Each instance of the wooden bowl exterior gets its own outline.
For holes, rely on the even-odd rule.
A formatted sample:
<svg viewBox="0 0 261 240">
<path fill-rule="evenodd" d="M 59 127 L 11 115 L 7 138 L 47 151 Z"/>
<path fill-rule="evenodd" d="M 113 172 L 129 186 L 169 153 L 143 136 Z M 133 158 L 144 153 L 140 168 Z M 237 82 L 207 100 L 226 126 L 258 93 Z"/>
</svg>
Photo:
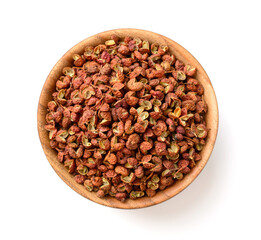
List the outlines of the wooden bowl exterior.
<svg viewBox="0 0 261 240">
<path fill-rule="evenodd" d="M 118 29 L 100 33 L 90 37 L 82 41 L 69 50 L 55 65 L 48 76 L 44 84 L 39 100 L 37 118 L 38 131 L 43 150 L 50 164 L 63 181 L 74 190 L 86 198 L 103 205 L 116 208 L 129 209 L 141 208 L 151 206 L 160 203 L 169 199 L 177 194 L 187 187 L 195 179 L 205 166 L 212 152 L 216 138 L 218 129 L 218 107 L 215 93 L 209 78 L 200 63 L 184 48 L 172 40 L 164 36 L 148 31 L 136 29 Z M 208 136 L 205 147 L 201 153 L 202 158 L 192 170 L 181 181 L 177 182 L 172 186 L 164 190 L 159 192 L 153 197 L 145 197 L 134 200 L 128 199 L 124 202 L 121 202 L 109 196 L 103 199 L 97 197 L 95 193 L 87 191 L 84 186 L 76 183 L 72 175 L 69 174 L 61 163 L 57 161 L 57 152 L 51 148 L 49 144 L 48 133 L 44 128 L 45 122 L 45 116 L 47 112 L 47 104 L 52 98 L 52 94 L 55 90 L 55 84 L 57 79 L 61 76 L 63 68 L 72 64 L 72 55 L 75 53 L 83 53 L 84 49 L 87 45 L 94 46 L 103 43 L 110 38 L 111 34 L 115 34 L 121 38 L 126 36 L 135 37 L 148 40 L 151 43 L 155 43 L 168 45 L 171 53 L 186 64 L 189 63 L 197 68 L 196 78 L 200 81 L 204 88 L 204 98 L 208 106 L 208 112 L 206 116 L 206 120 L 207 126 L 210 130 Z"/>
</svg>

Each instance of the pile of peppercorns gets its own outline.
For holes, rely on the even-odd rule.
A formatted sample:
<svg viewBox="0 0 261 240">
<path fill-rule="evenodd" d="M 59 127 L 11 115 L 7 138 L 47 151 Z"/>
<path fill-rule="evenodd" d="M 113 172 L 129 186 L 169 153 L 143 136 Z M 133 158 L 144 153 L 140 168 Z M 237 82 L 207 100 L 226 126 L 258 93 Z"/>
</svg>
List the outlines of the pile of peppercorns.
<svg viewBox="0 0 261 240">
<path fill-rule="evenodd" d="M 180 180 L 192 169 L 201 158 L 200 152 L 204 146 L 208 131 L 204 118 L 207 108 L 203 96 L 204 90 L 199 81 L 195 78 L 196 70 L 193 66 L 184 64 L 168 51 L 168 46 L 160 46 L 156 43 L 151 44 L 143 39 L 126 37 L 121 40 L 114 34 L 109 40 L 96 46 L 87 46 L 83 54 L 73 54 L 74 65 L 63 68 L 63 73 L 56 83 L 56 91 L 52 94 L 53 100 L 49 102 L 45 128 L 49 131 L 50 146 L 58 151 L 58 159 L 74 177 L 76 182 L 85 186 L 88 191 L 94 191 L 100 197 L 112 196 L 121 201 L 127 198 L 136 199 L 146 195 L 151 197 L 160 191 Z"/>
</svg>

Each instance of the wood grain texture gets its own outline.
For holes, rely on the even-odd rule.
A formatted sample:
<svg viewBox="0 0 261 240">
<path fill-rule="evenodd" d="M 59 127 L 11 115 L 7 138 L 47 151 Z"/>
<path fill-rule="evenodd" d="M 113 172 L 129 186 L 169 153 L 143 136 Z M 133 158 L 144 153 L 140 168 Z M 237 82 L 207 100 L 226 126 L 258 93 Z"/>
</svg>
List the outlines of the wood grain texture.
<svg viewBox="0 0 261 240">
<path fill-rule="evenodd" d="M 69 50 L 55 65 L 48 76 L 44 84 L 40 97 L 38 106 L 37 119 L 39 137 L 45 154 L 49 162 L 55 171 L 65 183 L 82 196 L 95 202 L 103 205 L 116 208 L 129 209 L 141 208 L 151 206 L 163 202 L 176 195 L 188 186 L 195 179 L 205 166 L 210 156 L 214 146 L 218 129 L 218 106 L 214 90 L 208 76 L 198 61 L 184 48 L 172 40 L 166 37 L 149 31 L 134 29 L 119 29 L 103 32 L 90 37 L 82 41 Z M 77 184 L 71 174 L 69 174 L 61 163 L 57 161 L 57 152 L 49 146 L 48 132 L 44 129 L 45 121 L 45 116 L 47 112 L 47 104 L 52 98 L 51 94 L 55 91 L 55 85 L 56 81 L 60 76 L 64 67 L 69 66 L 73 63 L 72 56 L 75 53 L 83 53 L 84 49 L 87 45 L 94 46 L 100 44 L 109 39 L 111 34 L 115 34 L 122 38 L 126 36 L 135 37 L 148 40 L 151 43 L 165 44 L 169 46 L 170 52 L 186 64 L 189 63 L 197 68 L 196 78 L 200 81 L 203 86 L 205 91 L 204 98 L 208 106 L 208 112 L 206 116 L 207 127 L 210 129 L 205 147 L 201 153 L 202 158 L 192 170 L 191 172 L 184 177 L 184 179 L 176 183 L 172 186 L 164 190 L 159 192 L 153 197 L 145 197 L 135 200 L 128 199 L 123 203 L 109 196 L 103 199 L 98 198 L 95 193 L 89 192 L 85 189 L 83 185 Z"/>
</svg>

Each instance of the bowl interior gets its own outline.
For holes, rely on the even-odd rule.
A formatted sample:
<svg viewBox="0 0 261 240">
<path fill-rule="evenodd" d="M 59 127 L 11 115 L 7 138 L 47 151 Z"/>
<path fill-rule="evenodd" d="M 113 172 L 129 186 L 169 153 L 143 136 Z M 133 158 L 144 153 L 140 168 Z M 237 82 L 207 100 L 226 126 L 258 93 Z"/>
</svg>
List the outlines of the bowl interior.
<svg viewBox="0 0 261 240">
<path fill-rule="evenodd" d="M 164 201 L 176 195 L 188 186 L 197 176 L 205 166 L 213 149 L 216 138 L 218 127 L 218 111 L 217 102 L 214 90 L 206 73 L 197 60 L 185 49 L 174 41 L 163 36 L 149 31 L 134 29 L 120 29 L 103 32 L 90 37 L 77 44 L 66 53 L 57 63 L 53 68 L 45 81 L 40 97 L 39 101 L 37 118 L 38 122 L 38 132 L 43 149 L 48 160 L 52 167 L 65 183 L 81 195 L 97 203 L 112 207 L 128 209 L 146 207 L 154 205 Z M 97 197 L 95 193 L 89 192 L 85 189 L 83 185 L 77 184 L 72 176 L 65 169 L 63 165 L 57 161 L 57 152 L 51 148 L 49 144 L 48 133 L 44 128 L 45 122 L 45 116 L 47 112 L 47 104 L 52 98 L 52 94 L 55 90 L 55 86 L 56 80 L 61 76 L 63 67 L 69 66 L 73 63 L 72 56 L 75 53 L 83 53 L 85 48 L 87 45 L 94 46 L 103 43 L 110 38 L 111 34 L 115 34 L 122 38 L 126 36 L 135 37 L 148 40 L 151 43 L 155 43 L 168 45 L 170 52 L 176 56 L 176 58 L 182 61 L 186 64 L 189 63 L 197 68 L 196 78 L 200 81 L 204 88 L 204 98 L 208 106 L 208 112 L 206 115 L 206 120 L 207 126 L 210 130 L 207 138 L 205 146 L 201 153 L 202 158 L 191 171 L 181 181 L 177 182 L 172 186 L 164 190 L 159 192 L 153 197 L 145 197 L 134 200 L 127 199 L 124 203 L 117 200 L 109 196 L 103 199 Z"/>
</svg>

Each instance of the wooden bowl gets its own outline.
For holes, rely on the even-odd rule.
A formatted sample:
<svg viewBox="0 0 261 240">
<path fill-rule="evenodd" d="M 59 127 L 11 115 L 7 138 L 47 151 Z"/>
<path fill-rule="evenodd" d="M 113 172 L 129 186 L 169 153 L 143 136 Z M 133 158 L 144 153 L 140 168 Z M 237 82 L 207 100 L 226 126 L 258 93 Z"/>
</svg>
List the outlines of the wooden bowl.
<svg viewBox="0 0 261 240">
<path fill-rule="evenodd" d="M 162 202 L 171 198 L 187 187 L 199 174 L 207 163 L 213 149 L 217 134 L 218 126 L 218 108 L 215 93 L 209 78 L 203 68 L 195 58 L 184 48 L 172 40 L 166 37 L 149 31 L 134 29 L 118 29 L 100 33 L 90 37 L 82 41 L 69 50 L 55 65 L 48 76 L 45 82 L 40 96 L 37 115 L 38 125 L 38 131 L 43 150 L 50 164 L 63 181 L 74 190 L 86 198 L 103 205 L 116 208 L 129 209 L 148 207 Z M 172 186 L 164 190 L 159 192 L 153 197 L 145 197 L 135 200 L 128 199 L 124 202 L 121 202 L 109 196 L 103 199 L 97 197 L 95 193 L 87 191 L 84 186 L 76 183 L 72 175 L 69 174 L 61 163 L 57 161 L 57 152 L 51 148 L 49 144 L 48 133 L 44 128 L 45 122 L 45 116 L 47 112 L 47 104 L 52 98 L 52 94 L 55 90 L 55 83 L 62 73 L 63 68 L 72 64 L 72 55 L 75 53 L 83 53 L 86 46 L 90 45 L 94 46 L 103 43 L 110 38 L 111 34 L 115 34 L 122 38 L 126 36 L 135 37 L 148 40 L 151 43 L 155 43 L 168 45 L 170 52 L 174 54 L 177 58 L 186 64 L 189 63 L 197 68 L 197 73 L 196 78 L 200 81 L 203 86 L 205 91 L 204 98 L 208 106 L 208 112 L 206 116 L 206 120 L 207 126 L 210 130 L 207 139 L 206 144 L 201 154 L 202 158 L 191 171 L 182 180 L 177 182 Z"/>
</svg>

